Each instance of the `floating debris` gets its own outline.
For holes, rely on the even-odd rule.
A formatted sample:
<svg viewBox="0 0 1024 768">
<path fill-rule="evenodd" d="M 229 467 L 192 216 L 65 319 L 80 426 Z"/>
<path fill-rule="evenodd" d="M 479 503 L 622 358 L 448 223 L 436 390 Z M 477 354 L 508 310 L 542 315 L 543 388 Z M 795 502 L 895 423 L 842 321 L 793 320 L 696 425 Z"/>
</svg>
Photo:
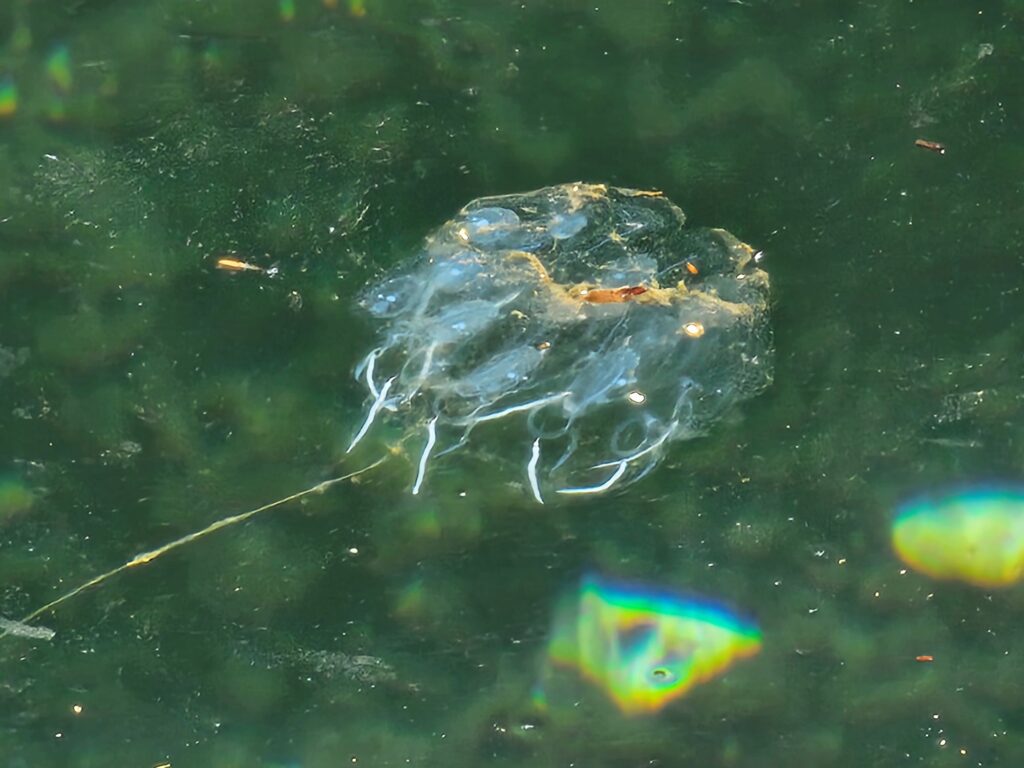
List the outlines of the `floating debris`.
<svg viewBox="0 0 1024 768">
<path fill-rule="evenodd" d="M 232 272 L 239 272 L 248 271 L 265 272 L 264 268 L 232 257 L 223 257 L 216 260 L 216 267 L 222 270 Z"/>
<path fill-rule="evenodd" d="M 51 611 L 86 591 L 100 586 L 112 578 L 128 570 L 148 564 L 165 554 L 225 528 L 239 524 L 259 514 L 285 505 L 310 495 L 322 493 L 334 485 L 357 477 L 384 463 L 386 457 L 382 457 L 371 464 L 347 474 L 327 480 L 290 495 L 245 512 L 221 518 L 203 528 L 180 537 L 157 548 L 137 555 L 123 563 L 82 583 L 33 611 L 16 624 L 27 626 L 27 622 L 34 620 L 43 614 Z M 0 637 L 13 633 L 3 632 Z"/>
<path fill-rule="evenodd" d="M 944 154 L 946 152 L 946 148 L 944 144 L 937 142 L 918 138 L 920 139 L 915 140 L 915 146 L 940 154 Z"/>
<path fill-rule="evenodd" d="M 21 622 L 0 617 L 0 636 L 9 635 L 34 639 L 39 639 L 48 641 L 53 639 L 56 634 L 54 630 L 44 627 L 31 625 Z"/>
<path fill-rule="evenodd" d="M 294 660 L 310 665 L 315 672 L 329 678 L 340 676 L 356 682 L 375 684 L 394 681 L 397 677 L 393 667 L 382 659 L 371 655 L 351 655 L 335 651 L 301 649 L 294 654 Z"/>
</svg>

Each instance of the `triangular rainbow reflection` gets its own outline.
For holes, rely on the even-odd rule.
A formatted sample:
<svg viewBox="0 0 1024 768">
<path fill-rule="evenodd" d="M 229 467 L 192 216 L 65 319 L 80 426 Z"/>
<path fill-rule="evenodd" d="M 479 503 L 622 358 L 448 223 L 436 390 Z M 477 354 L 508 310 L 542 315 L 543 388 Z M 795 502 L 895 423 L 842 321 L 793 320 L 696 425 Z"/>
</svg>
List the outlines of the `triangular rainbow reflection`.
<svg viewBox="0 0 1024 768">
<path fill-rule="evenodd" d="M 727 669 L 735 661 L 758 653 L 763 640 L 759 629 L 752 621 L 742 618 L 718 603 L 641 584 L 615 581 L 593 573 L 582 578 L 579 589 L 564 599 L 557 608 L 547 651 L 548 662 L 572 668 L 606 692 L 625 715 L 652 713 Z M 544 691 L 538 688 L 538 703 L 544 704 Z"/>
</svg>

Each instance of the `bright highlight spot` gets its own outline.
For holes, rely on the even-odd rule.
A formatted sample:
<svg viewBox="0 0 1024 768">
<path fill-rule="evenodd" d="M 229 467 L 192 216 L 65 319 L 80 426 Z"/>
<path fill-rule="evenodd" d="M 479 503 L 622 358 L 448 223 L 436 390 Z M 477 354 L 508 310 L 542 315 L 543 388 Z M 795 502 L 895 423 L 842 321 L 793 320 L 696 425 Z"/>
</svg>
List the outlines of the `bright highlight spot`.
<svg viewBox="0 0 1024 768">
<path fill-rule="evenodd" d="M 892 527 L 892 539 L 894 550 L 903 561 L 916 570 L 934 578 L 960 580 L 980 587 L 1000 587 L 1018 582 L 1024 575 L 1024 488 L 990 487 L 961 490 L 936 497 L 923 497 L 912 500 L 899 508 Z"/>
<path fill-rule="evenodd" d="M 724 672 L 734 661 L 757 654 L 763 642 L 759 627 L 717 603 L 641 585 L 610 580 L 597 575 L 584 576 L 579 591 L 567 597 L 557 609 L 548 648 L 548 661 L 577 670 L 583 677 L 602 689 L 627 716 L 655 712 L 697 686 Z"/>
<path fill-rule="evenodd" d="M 704 326 L 699 322 L 689 322 L 683 325 L 683 332 L 688 336 L 692 338 L 700 338 L 704 333 Z"/>
</svg>

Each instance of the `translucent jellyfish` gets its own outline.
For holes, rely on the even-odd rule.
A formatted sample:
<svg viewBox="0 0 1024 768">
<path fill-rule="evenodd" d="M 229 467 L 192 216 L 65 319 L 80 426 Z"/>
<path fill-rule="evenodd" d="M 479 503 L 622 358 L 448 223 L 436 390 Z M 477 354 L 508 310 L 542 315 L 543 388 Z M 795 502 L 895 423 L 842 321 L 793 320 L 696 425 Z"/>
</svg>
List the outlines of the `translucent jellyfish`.
<svg viewBox="0 0 1024 768">
<path fill-rule="evenodd" d="M 902 505 L 898 511 L 892 526 L 893 547 L 901 559 L 914 569 L 934 578 L 959 580 L 982 587 L 1006 586 L 1019 582 L 1024 576 L 1024 488 L 1002 487 L 980 487 L 950 492 L 938 497 L 921 497 Z"/>
<path fill-rule="evenodd" d="M 572 669 L 603 690 L 626 715 L 652 713 L 726 670 L 734 661 L 756 655 L 762 644 L 761 632 L 753 622 L 738 616 L 716 603 L 639 584 L 617 582 L 597 575 L 587 575 L 577 591 L 565 597 L 556 610 L 547 651 L 548 663 Z M 555 668 L 548 668 L 534 695 L 538 704 L 545 705 Z"/>
<path fill-rule="evenodd" d="M 379 343 L 358 364 L 355 376 L 368 390 L 365 417 L 351 439 L 351 452 L 380 420 L 396 421 L 418 459 L 411 487 L 416 494 L 424 487 L 430 467 L 480 440 L 492 454 L 507 458 L 534 498 L 542 503 L 549 494 L 581 495 L 599 493 L 634 482 L 653 470 L 672 443 L 704 434 L 731 406 L 762 391 L 772 380 L 772 351 L 768 315 L 768 278 L 751 248 L 721 229 L 687 229 L 683 212 L 660 193 L 576 183 L 519 194 L 474 200 L 430 236 L 419 253 L 364 292 L 360 304 L 379 325 Z"/>
</svg>

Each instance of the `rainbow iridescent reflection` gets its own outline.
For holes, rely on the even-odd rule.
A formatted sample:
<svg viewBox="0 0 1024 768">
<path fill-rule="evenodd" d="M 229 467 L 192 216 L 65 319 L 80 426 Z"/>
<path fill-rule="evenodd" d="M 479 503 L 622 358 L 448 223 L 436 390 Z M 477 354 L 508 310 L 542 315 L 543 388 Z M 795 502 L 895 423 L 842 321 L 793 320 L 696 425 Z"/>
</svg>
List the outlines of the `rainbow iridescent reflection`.
<svg viewBox="0 0 1024 768">
<path fill-rule="evenodd" d="M 1005 486 L 968 488 L 914 499 L 899 508 L 892 527 L 893 548 L 903 561 L 916 570 L 937 579 L 954 579 L 984 587 L 999 587 L 1014 584 L 1024 576 L 1024 487 Z"/>
<path fill-rule="evenodd" d="M 69 47 L 65 44 L 57 44 L 51 50 L 46 61 L 46 68 L 49 80 L 57 92 L 61 94 L 67 94 L 71 91 L 73 80 Z"/>
<path fill-rule="evenodd" d="M 757 625 L 713 602 L 637 584 L 614 581 L 595 575 L 586 575 L 578 591 L 567 597 L 558 607 L 548 648 L 549 662 L 574 669 L 606 692 L 625 715 L 654 713 L 700 684 L 725 671 L 734 661 L 757 654 L 763 641 Z M 544 693 L 538 690 L 538 703 L 544 703 Z"/>
<path fill-rule="evenodd" d="M 18 101 L 18 97 L 16 85 L 12 77 L 8 75 L 0 78 L 0 118 L 14 115 L 17 110 Z"/>
</svg>

